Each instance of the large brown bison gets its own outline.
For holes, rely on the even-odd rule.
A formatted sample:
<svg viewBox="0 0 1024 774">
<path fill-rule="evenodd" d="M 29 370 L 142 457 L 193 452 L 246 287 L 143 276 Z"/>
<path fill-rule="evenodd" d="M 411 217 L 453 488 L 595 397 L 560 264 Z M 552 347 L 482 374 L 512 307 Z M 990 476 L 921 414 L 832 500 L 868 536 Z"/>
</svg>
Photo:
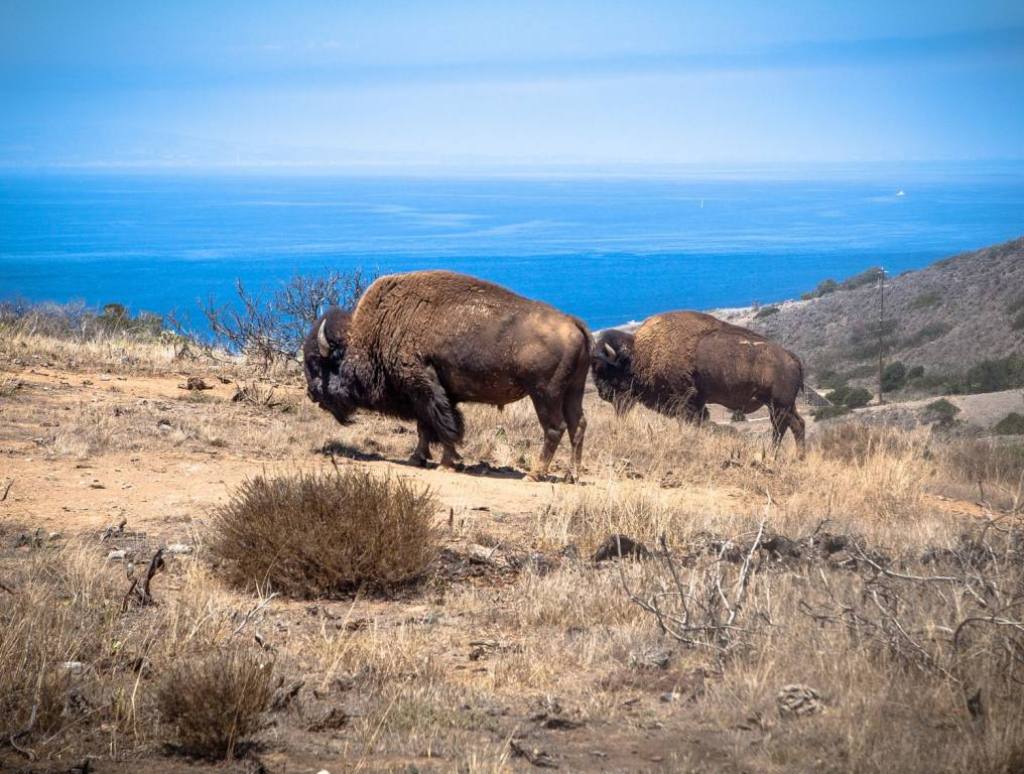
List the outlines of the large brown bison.
<svg viewBox="0 0 1024 774">
<path fill-rule="evenodd" d="M 661 412 L 699 422 L 706 414 L 706 404 L 715 403 L 749 414 L 764 405 L 768 405 L 776 446 L 788 427 L 803 452 L 805 424 L 795 408 L 797 395 L 803 388 L 803 367 L 799 358 L 779 345 L 750 330 L 723 322 L 709 315 L 693 312 L 671 312 L 650 317 L 633 334 L 612 330 L 602 333 L 595 343 L 592 360 L 592 372 L 599 394 L 604 400 L 614 403 L 619 411 L 636 401 Z"/>
<path fill-rule="evenodd" d="M 304 343 L 303 354 L 309 397 L 344 423 L 356 409 L 366 409 L 417 422 L 418 444 L 411 458 L 422 465 L 429 461 L 431 443 L 443 445 L 442 465 L 455 468 L 460 459 L 455 447 L 464 437 L 464 421 L 457 405 L 466 401 L 501 406 L 530 396 L 544 432 L 543 450 L 530 475 L 536 480 L 543 477 L 566 429 L 572 445 L 572 478 L 578 476 L 586 424 L 582 406 L 592 340 L 584 323 L 545 304 L 527 299 L 489 282 L 446 271 L 423 271 L 379 277 L 367 290 L 351 314 L 334 307 L 317 321 Z"/>
</svg>

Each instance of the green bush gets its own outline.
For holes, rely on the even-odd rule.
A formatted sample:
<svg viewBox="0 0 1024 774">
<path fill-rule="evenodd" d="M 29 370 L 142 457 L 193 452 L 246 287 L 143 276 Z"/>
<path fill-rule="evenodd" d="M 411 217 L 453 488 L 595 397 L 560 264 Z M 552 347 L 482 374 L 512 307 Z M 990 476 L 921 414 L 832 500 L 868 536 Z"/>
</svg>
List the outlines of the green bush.
<svg viewBox="0 0 1024 774">
<path fill-rule="evenodd" d="M 902 347 L 907 348 L 912 348 L 940 338 L 946 335 L 952 329 L 952 325 L 942 322 L 933 322 L 925 325 L 917 331 L 904 339 L 901 343 Z"/>
<path fill-rule="evenodd" d="M 771 305 L 773 306 L 765 306 L 760 308 L 754 315 L 755 319 L 761 319 L 776 314 L 780 311 L 777 306 Z"/>
<path fill-rule="evenodd" d="M 846 384 L 835 389 L 827 396 L 829 401 L 833 404 L 832 408 L 843 406 L 848 409 L 859 408 L 867 405 L 870 401 L 872 397 L 872 393 L 867 389 L 860 387 L 851 387 Z"/>
<path fill-rule="evenodd" d="M 820 297 L 834 292 L 839 288 L 839 284 L 834 279 L 828 278 L 819 283 L 813 292 L 815 297 Z"/>
<path fill-rule="evenodd" d="M 887 365 L 883 370 L 881 380 L 881 388 L 883 392 L 893 392 L 899 390 L 905 385 L 907 378 L 907 369 L 901 361 L 895 361 Z"/>
<path fill-rule="evenodd" d="M 927 422 L 937 424 L 941 426 L 948 427 L 954 423 L 956 415 L 960 412 L 959 408 L 947 399 L 943 398 L 928 404 L 924 409 L 924 417 Z"/>
<path fill-rule="evenodd" d="M 817 409 L 813 412 L 813 416 L 816 421 L 826 420 L 838 417 L 850 413 L 850 409 L 844 405 L 833 405 L 831 406 L 824 406 Z"/>
<path fill-rule="evenodd" d="M 834 405 L 845 405 L 846 398 L 852 388 L 847 384 L 842 383 L 831 391 L 827 396 L 828 400 Z"/>
<path fill-rule="evenodd" d="M 907 381 L 919 380 L 923 378 L 925 374 L 924 366 L 920 365 L 913 366 L 908 370 L 906 375 Z"/>
<path fill-rule="evenodd" d="M 852 409 L 864 407 L 870 402 L 873 396 L 870 391 L 863 387 L 859 387 L 850 390 L 845 397 L 845 405 Z"/>
<path fill-rule="evenodd" d="M 1002 435 L 1024 435 L 1024 415 L 1016 412 L 1011 412 L 1004 417 L 993 427 L 993 431 L 997 434 Z"/>
<path fill-rule="evenodd" d="M 872 267 L 858 274 L 846 279 L 840 284 L 838 289 L 845 290 L 851 290 L 878 282 L 885 272 L 881 267 Z"/>
<path fill-rule="evenodd" d="M 1024 356 L 1011 355 L 1005 358 L 988 360 L 983 361 L 968 369 L 958 384 L 954 385 L 957 391 L 969 394 L 999 391 L 1024 386 Z"/>
<path fill-rule="evenodd" d="M 911 309 L 920 310 L 938 306 L 942 300 L 942 296 L 936 291 L 927 291 L 921 293 L 913 299 L 910 305 Z"/>
</svg>

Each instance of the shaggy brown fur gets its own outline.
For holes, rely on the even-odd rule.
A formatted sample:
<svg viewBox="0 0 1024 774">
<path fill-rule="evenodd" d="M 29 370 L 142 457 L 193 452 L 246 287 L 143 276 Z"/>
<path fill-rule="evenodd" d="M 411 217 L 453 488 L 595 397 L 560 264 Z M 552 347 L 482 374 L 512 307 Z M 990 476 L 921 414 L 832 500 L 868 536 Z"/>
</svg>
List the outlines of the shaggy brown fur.
<svg viewBox="0 0 1024 774">
<path fill-rule="evenodd" d="M 577 476 L 586 424 L 581 404 L 590 358 L 591 336 L 582 322 L 543 303 L 529 300 L 488 282 L 443 270 L 383 276 L 369 287 L 352 314 L 334 308 L 318 321 L 305 342 L 304 354 L 309 396 L 343 423 L 359 407 L 417 421 L 419 442 L 412 458 L 423 465 L 430 459 L 430 443 L 440 443 L 444 448 L 442 464 L 453 466 L 459 461 L 455 446 L 463 439 L 464 425 L 458 403 L 474 402 L 500 406 L 530 396 L 545 434 L 543 450 L 531 474 L 536 479 L 544 475 L 564 432 L 568 429 L 572 447 L 572 476 Z"/>
<path fill-rule="evenodd" d="M 799 358 L 777 344 L 754 332 L 697 312 L 670 312 L 649 318 L 633 335 L 617 331 L 604 332 L 595 344 L 592 362 L 593 375 L 601 397 L 623 408 L 637 400 L 653 409 L 698 421 L 704 416 L 707 403 L 720 404 L 730 409 L 751 413 L 766 404 L 769 408 L 775 442 L 779 444 L 786 429 L 790 429 L 802 450 L 804 442 L 804 422 L 795 409 L 796 397 L 803 388 L 803 369 Z"/>
</svg>

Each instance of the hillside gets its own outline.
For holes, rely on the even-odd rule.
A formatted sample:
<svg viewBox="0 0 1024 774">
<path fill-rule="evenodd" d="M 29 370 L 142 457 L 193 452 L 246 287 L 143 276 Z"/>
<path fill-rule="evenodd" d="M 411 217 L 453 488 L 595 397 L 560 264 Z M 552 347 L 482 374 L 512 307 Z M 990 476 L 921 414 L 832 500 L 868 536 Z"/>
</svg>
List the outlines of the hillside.
<svg viewBox="0 0 1024 774">
<path fill-rule="evenodd" d="M 958 373 L 983 360 L 1024 354 L 1024 237 L 1006 243 L 944 259 L 924 269 L 889 278 L 885 284 L 885 309 L 881 324 L 886 362 L 901 361 L 908 366 L 924 366 L 927 381 Z M 772 307 L 778 311 L 721 310 L 721 316 L 749 326 L 783 343 L 803 357 L 813 378 L 820 380 L 836 374 L 849 379 L 873 377 L 877 368 L 879 320 L 879 289 L 877 281 L 852 289 L 839 289 L 809 300 L 788 302 Z"/>
</svg>

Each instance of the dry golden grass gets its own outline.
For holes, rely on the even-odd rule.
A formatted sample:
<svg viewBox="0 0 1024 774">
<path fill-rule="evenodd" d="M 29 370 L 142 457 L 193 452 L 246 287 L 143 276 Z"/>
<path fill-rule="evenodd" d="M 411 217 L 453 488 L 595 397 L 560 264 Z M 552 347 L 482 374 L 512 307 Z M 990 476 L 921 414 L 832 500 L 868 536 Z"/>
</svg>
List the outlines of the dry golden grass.
<svg viewBox="0 0 1024 774">
<path fill-rule="evenodd" d="M 124 333 L 112 333 L 85 340 L 64 337 L 4 326 L 0 326 L 0 360 L 12 363 L 19 361 L 53 365 L 58 364 L 71 370 L 104 368 L 117 373 L 159 373 L 174 368 L 180 358 L 181 347 L 171 338 L 142 340 Z"/>
<path fill-rule="evenodd" d="M 1022 471 L 1011 453 L 948 443 L 925 432 L 840 426 L 814 436 L 802 461 L 789 443 L 775 456 L 761 433 L 685 425 L 638 408 L 622 419 L 589 395 L 584 484 L 539 486 L 496 475 L 486 483 L 530 512 L 480 512 L 437 537 L 456 558 L 469 542 L 486 544 L 494 555 L 462 575 L 441 564 L 428 583 L 389 602 L 359 594 L 298 602 L 241 592 L 208 548 L 225 535 L 207 513 L 195 513 L 206 541 L 193 555 L 174 559 L 154 583 L 155 606 L 121 608 L 128 583 L 120 566 L 105 562 L 95 536 L 12 549 L 17 529 L 0 536 L 0 619 L 0 733 L 42 761 L 85 756 L 156 763 L 182 728 L 160 711 L 162 690 L 206 672 L 196 666 L 242 648 L 246 665 L 273 660 L 277 679 L 268 712 L 250 711 L 253 753 L 334 769 L 393 770 L 413 765 L 443 770 L 498 771 L 527 765 L 515 750 L 545 748 L 562 768 L 877 771 L 1017 771 L 1024 760 L 1024 712 L 1018 698 L 1024 631 L 1008 624 L 1022 620 L 1021 515 L 966 503 L 943 509 L 933 494 L 953 483 L 1009 492 Z M 40 445 L 54 464 L 130 450 L 144 456 L 188 459 L 202 449 L 250 460 L 276 458 L 327 466 L 319 448 L 355 458 L 354 471 L 407 457 L 416 440 L 408 425 L 372 415 L 344 428 L 286 388 L 289 411 L 183 392 L 180 400 L 131 401 L 113 394 L 68 411 L 20 388 L 3 409 L 16 422 L 56 420 Z M 657 593 L 670 610 L 675 583 L 663 560 L 594 564 L 589 555 L 611 533 L 628 534 L 656 550 L 663 535 L 686 582 L 707 591 L 720 572 L 729 600 L 743 569 L 725 555 L 745 555 L 763 520 L 766 531 L 798 541 L 800 557 L 754 551 L 738 629 L 723 640 L 717 629 L 696 646 L 672 638 L 625 592 Z M 540 431 L 529 403 L 494 409 L 467 406 L 466 461 L 526 471 L 539 449 Z M 326 507 L 319 518 L 299 498 L 281 535 L 296 533 L 319 549 L 343 532 Z M 812 686 L 827 700 L 822 714 L 786 720 L 775 707 L 778 689 L 793 682 Z M 847 536 L 881 567 L 905 575 L 964 579 L 918 581 L 885 575 L 850 547 L 829 559 L 810 538 L 826 534 Z M 983 565 L 959 564 L 965 532 L 989 554 Z M 431 472 L 434 481 L 471 486 L 474 477 Z M 0 756 L 24 764 L 24 755 L 7 744 Z M 250 557 L 264 561 L 277 550 L 264 543 Z M 954 632 L 968 618 L 976 618 L 954 647 Z M 277 522 L 265 522 L 261 533 L 277 539 Z M 569 726 L 558 731 L 544 725 L 552 718 Z M 293 566 L 313 566 L 301 551 Z M 968 702 L 980 690 L 981 713 Z M 420 556 L 404 549 L 393 560 Z M 555 462 L 567 468 L 566 447 Z"/>
<path fill-rule="evenodd" d="M 116 756 L 153 748 L 162 741 L 154 676 L 170 674 L 191 664 L 195 658 L 216 653 L 235 640 L 233 620 L 239 603 L 219 591 L 203 567 L 191 563 L 170 570 L 180 586 L 177 594 L 167 594 L 167 576 L 158 575 L 152 589 L 161 605 L 140 608 L 124 600 L 129 586 L 121 566 L 106 563 L 98 547 L 75 541 L 65 545 L 42 543 L 26 557 L 8 558 L 0 567 L 4 589 L 0 590 L 0 733 L 30 760 L 58 756 L 69 749 L 105 750 Z"/>
</svg>

